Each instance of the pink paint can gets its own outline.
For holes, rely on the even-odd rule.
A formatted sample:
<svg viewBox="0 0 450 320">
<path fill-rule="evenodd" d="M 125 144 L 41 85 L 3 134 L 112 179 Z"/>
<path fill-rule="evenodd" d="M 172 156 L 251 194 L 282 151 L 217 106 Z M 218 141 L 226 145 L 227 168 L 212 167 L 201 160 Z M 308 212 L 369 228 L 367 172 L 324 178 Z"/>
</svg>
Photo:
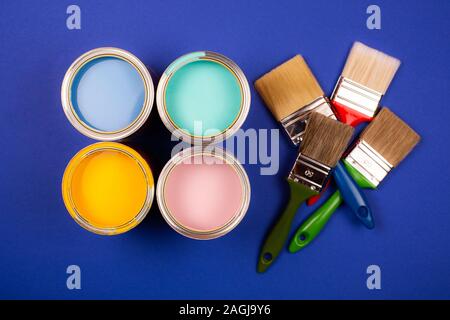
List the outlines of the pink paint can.
<svg viewBox="0 0 450 320">
<path fill-rule="evenodd" d="M 158 205 L 165 220 L 174 230 L 185 236 L 195 239 L 213 239 L 224 235 L 236 227 L 246 214 L 250 201 L 250 184 L 245 170 L 235 157 L 229 154 L 222 149 L 217 147 L 204 148 L 200 147 L 193 147 L 182 151 L 175 155 L 166 165 L 159 176 L 156 193 Z"/>
</svg>

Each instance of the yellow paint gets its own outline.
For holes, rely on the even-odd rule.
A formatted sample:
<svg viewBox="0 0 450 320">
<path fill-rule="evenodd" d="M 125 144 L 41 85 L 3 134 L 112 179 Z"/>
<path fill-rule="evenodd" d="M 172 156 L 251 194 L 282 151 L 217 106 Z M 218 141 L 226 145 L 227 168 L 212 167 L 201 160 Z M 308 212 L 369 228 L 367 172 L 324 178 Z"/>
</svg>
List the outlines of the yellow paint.
<svg viewBox="0 0 450 320">
<path fill-rule="evenodd" d="M 150 169 L 145 161 L 136 151 L 120 143 L 102 142 L 87 147 L 82 150 L 71 160 L 66 169 L 63 179 L 63 199 L 68 210 L 78 223 L 89 230 L 103 234 L 115 234 L 125 232 L 141 222 L 136 220 L 143 209 L 149 210 L 148 200 L 152 200 L 154 183 Z"/>
</svg>

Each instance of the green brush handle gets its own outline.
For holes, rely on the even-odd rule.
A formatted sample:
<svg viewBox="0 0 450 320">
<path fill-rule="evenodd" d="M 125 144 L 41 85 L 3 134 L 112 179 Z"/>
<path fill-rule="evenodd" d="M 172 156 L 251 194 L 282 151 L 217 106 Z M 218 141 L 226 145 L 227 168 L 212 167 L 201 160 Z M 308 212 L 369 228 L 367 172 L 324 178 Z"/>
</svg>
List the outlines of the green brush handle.
<svg viewBox="0 0 450 320">
<path fill-rule="evenodd" d="M 329 199 L 306 220 L 297 230 L 290 244 L 289 249 L 290 252 L 294 253 L 302 249 L 311 243 L 323 229 L 329 219 L 340 205 L 343 203 L 343 199 L 339 191 L 336 191 Z M 352 166 L 344 160 L 345 166 L 348 172 L 360 187 L 364 189 L 375 189 L 376 187 L 362 175 Z"/>
<path fill-rule="evenodd" d="M 288 180 L 290 188 L 290 200 L 284 212 L 283 212 L 274 226 L 271 230 L 262 247 L 259 258 L 258 266 L 257 268 L 258 272 L 264 272 L 269 268 L 278 256 L 284 247 L 290 232 L 293 219 L 300 205 L 309 198 L 314 195 L 318 194 L 318 193 L 303 185 L 290 180 Z"/>
<path fill-rule="evenodd" d="M 290 244 L 289 249 L 290 253 L 294 253 L 298 251 L 308 245 L 311 241 L 315 239 L 325 226 L 327 222 L 332 215 L 336 210 L 342 203 L 343 199 L 340 192 L 336 191 L 323 205 L 312 214 L 309 217 L 298 229 L 295 234 Z"/>
<path fill-rule="evenodd" d="M 356 169 L 347 161 L 343 159 L 343 162 L 347 171 L 355 181 L 358 185 L 360 187 L 366 189 L 376 189 L 376 186 L 374 185 L 368 180 Z"/>
</svg>

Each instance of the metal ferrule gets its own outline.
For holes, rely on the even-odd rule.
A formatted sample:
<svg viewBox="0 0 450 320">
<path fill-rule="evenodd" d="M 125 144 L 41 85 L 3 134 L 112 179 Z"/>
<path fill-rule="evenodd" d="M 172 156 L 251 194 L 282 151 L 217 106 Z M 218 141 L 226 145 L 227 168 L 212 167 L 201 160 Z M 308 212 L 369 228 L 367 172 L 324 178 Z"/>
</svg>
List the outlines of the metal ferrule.
<svg viewBox="0 0 450 320">
<path fill-rule="evenodd" d="M 301 183 L 307 186 L 312 190 L 320 192 L 324 186 L 330 174 L 331 168 L 321 163 L 303 155 L 300 153 L 296 160 L 295 164 L 288 177 L 288 179 Z"/>
<path fill-rule="evenodd" d="M 385 177 L 390 171 L 394 167 L 388 161 L 375 150 L 366 142 L 364 140 L 360 140 L 353 149 L 348 155 L 345 159 L 348 163 L 352 165 L 353 167 L 376 187 Z"/>
<path fill-rule="evenodd" d="M 331 100 L 350 108 L 354 109 L 356 111 L 369 117 L 373 117 L 378 109 L 380 101 L 383 95 L 380 93 L 362 85 L 347 78 L 341 76 L 338 81 L 331 97 Z"/>
<path fill-rule="evenodd" d="M 336 117 L 332 109 L 329 100 L 323 96 L 318 98 L 308 105 L 304 107 L 292 114 L 281 120 L 281 123 L 290 138 L 295 145 L 298 145 L 301 141 L 306 128 L 307 120 L 312 112 L 317 112 L 336 120 Z"/>
</svg>

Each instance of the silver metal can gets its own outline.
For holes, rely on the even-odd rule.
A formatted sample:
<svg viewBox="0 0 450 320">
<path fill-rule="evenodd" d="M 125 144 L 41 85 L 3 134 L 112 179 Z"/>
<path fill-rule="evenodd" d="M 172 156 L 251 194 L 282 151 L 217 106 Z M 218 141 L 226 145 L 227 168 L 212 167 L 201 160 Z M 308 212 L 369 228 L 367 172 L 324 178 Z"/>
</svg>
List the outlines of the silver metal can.
<svg viewBox="0 0 450 320">
<path fill-rule="evenodd" d="M 154 181 L 152 172 L 150 167 L 143 157 L 135 150 L 125 145 L 115 142 L 97 142 L 82 149 L 72 158 L 66 167 L 61 184 L 63 201 L 72 218 L 81 226 L 87 230 L 100 235 L 114 235 L 123 233 L 135 227 L 145 218 L 151 207 L 154 197 Z M 113 215 L 111 211 L 111 203 L 106 206 L 98 206 L 99 194 L 105 194 L 111 184 L 116 185 L 124 181 L 117 178 L 119 173 L 119 178 L 130 174 L 130 171 L 111 170 L 111 161 L 99 160 L 104 152 L 126 159 L 126 167 L 121 169 L 131 169 L 145 182 L 139 185 L 131 181 L 132 188 L 120 185 L 120 197 L 108 193 L 108 202 L 115 201 L 122 204 L 132 202 L 136 210 L 132 212 L 121 211 L 113 220 L 107 222 L 98 220 L 103 219 L 106 214 Z M 86 201 L 79 201 L 80 193 L 85 198 L 89 198 L 88 203 L 97 203 L 96 206 L 86 206 Z M 146 196 L 138 201 L 128 195 L 139 193 Z M 107 173 L 106 179 L 99 186 L 98 174 L 105 178 L 105 173 Z M 84 184 L 74 183 L 84 178 Z M 99 174 L 98 169 L 103 172 Z"/>
<path fill-rule="evenodd" d="M 118 48 L 108 47 L 103 47 L 88 51 L 73 62 L 66 73 L 62 83 L 61 94 L 61 100 L 64 112 L 71 124 L 81 133 L 93 139 L 104 141 L 110 141 L 119 140 L 127 137 L 138 130 L 146 121 L 151 111 L 154 100 L 154 87 L 151 76 L 145 65 L 135 56 L 129 52 Z M 145 94 L 142 106 L 138 115 L 127 125 L 121 128 L 111 131 L 100 130 L 83 121 L 77 113 L 72 102 L 72 86 L 74 83 L 74 79 L 82 68 L 94 60 L 109 57 L 120 59 L 128 63 L 137 71 L 143 83 Z"/>
<path fill-rule="evenodd" d="M 248 82 L 244 74 L 237 64 L 228 58 L 218 53 L 207 51 L 197 51 L 181 56 L 169 65 L 161 77 L 157 89 L 156 98 L 156 102 L 159 114 L 164 124 L 173 135 L 182 140 L 192 145 L 203 145 L 216 143 L 222 141 L 231 136 L 241 127 L 247 116 L 249 111 L 251 100 L 251 95 Z M 188 64 L 197 61 L 211 61 L 220 64 L 229 70 L 235 78 L 240 87 L 241 97 L 239 113 L 232 123 L 225 129 L 215 134 L 207 136 L 201 136 L 192 134 L 181 128 L 174 122 L 167 110 L 166 97 L 166 90 L 170 81 L 177 71 Z"/>
<path fill-rule="evenodd" d="M 222 149 L 217 147 L 206 148 L 199 146 L 185 149 L 178 153 L 170 159 L 163 169 L 158 179 L 156 190 L 156 196 L 158 205 L 161 213 L 165 220 L 174 230 L 183 235 L 190 238 L 202 240 L 213 239 L 224 235 L 231 231 L 241 222 L 247 211 L 250 203 L 251 193 L 250 183 L 247 175 L 244 169 L 237 159 Z M 208 230 L 200 230 L 190 226 L 180 221 L 169 208 L 168 201 L 175 201 L 168 199 L 166 187 L 168 179 L 176 167 L 186 163 L 196 165 L 195 159 L 206 156 L 210 158 L 214 157 L 221 164 L 225 164 L 231 166 L 238 178 L 241 189 L 242 195 L 240 199 L 238 208 L 233 214 L 231 218 L 221 225 L 215 228 Z"/>
</svg>

